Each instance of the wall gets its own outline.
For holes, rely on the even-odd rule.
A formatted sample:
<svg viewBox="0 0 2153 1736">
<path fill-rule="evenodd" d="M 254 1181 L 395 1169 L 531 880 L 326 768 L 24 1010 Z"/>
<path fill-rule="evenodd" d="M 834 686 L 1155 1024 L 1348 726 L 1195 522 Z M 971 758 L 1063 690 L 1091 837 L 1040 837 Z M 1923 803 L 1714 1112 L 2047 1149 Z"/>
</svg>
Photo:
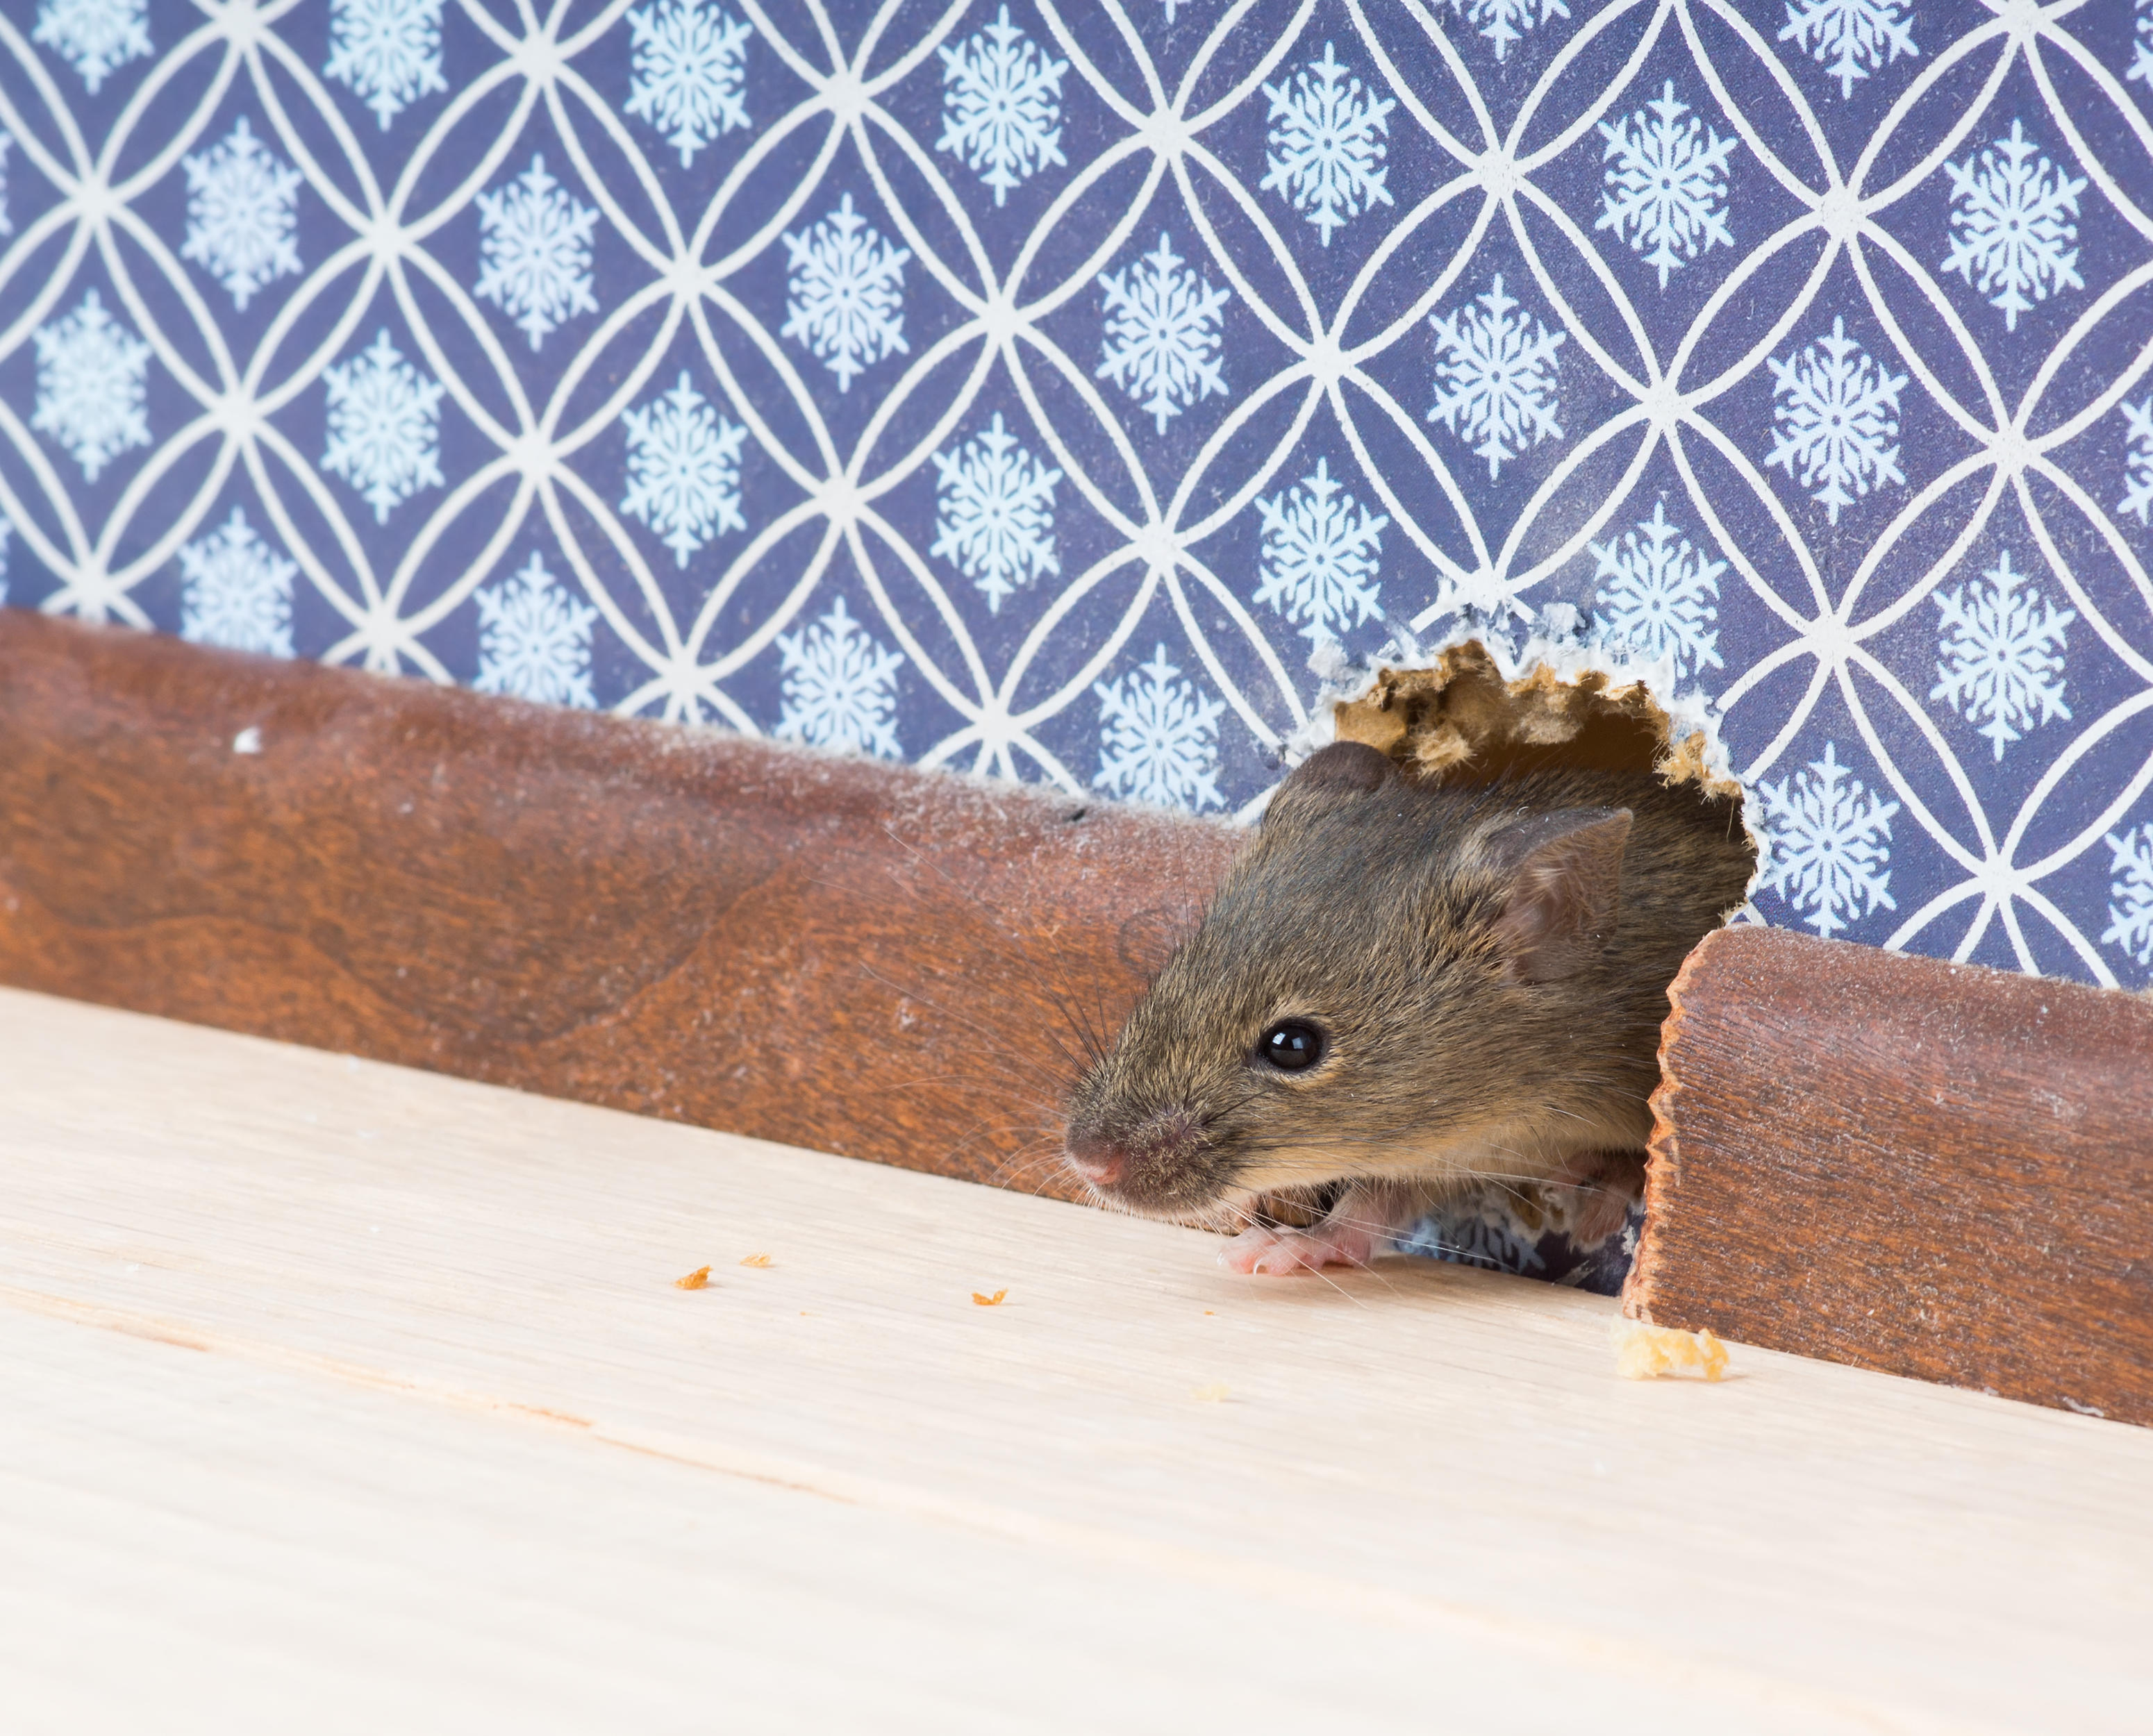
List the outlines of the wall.
<svg viewBox="0 0 2153 1736">
<path fill-rule="evenodd" d="M 1589 0 L 912 5 L 374 0 L 201 8 L 150 0 L 11 0 L 0 25 L 0 495 L 9 601 L 221 642 L 1225 812 L 1259 800 L 1319 686 L 1307 659 L 1329 641 L 1353 658 L 1459 630 L 1596 636 L 1663 657 L 1666 678 L 1712 700 L 1773 847 L 1762 914 L 1823 933 L 2112 982 L 2153 975 L 2153 6 L 1860 0 L 1592 5 Z"/>
</svg>

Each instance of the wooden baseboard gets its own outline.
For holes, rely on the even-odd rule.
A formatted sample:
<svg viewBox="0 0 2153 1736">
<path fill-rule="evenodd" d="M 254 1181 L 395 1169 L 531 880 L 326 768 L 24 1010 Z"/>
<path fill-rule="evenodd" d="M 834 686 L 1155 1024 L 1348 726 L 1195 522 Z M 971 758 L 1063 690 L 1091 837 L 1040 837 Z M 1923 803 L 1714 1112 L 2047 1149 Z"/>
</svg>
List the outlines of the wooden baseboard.
<svg viewBox="0 0 2153 1736">
<path fill-rule="evenodd" d="M 1224 824 L 1098 806 L 1035 790 L 835 757 L 725 735 L 583 714 L 0 609 L 0 982 L 930 1171 L 1058 1189 L 1041 1143 L 1085 1037 L 1109 1035 L 1178 934 L 1194 920 L 1235 843 Z"/>
<path fill-rule="evenodd" d="M 1213 888 L 1236 843 L 1228 826 L 701 732 L 581 714 L 0 610 L 0 982 L 954 1176 L 1066 1193 L 1054 1157 L 1057 1102 L 1088 1041 L 1104 1041 Z M 2153 1423 L 2153 1001 L 1755 929 L 1708 936 L 1674 988 L 1644 1240 L 1627 1296 L 1644 1317 L 1811 1355 Z"/>
<path fill-rule="evenodd" d="M 2153 1424 L 2153 1001 L 2145 997 L 1924 959 L 1750 927 L 1707 936 L 1672 988 L 1647 1191 L 1647 1226 L 1625 1296 L 1631 1313 L 1662 1324 L 1709 1328 L 1745 1341 L 2059 1407 Z"/>
</svg>

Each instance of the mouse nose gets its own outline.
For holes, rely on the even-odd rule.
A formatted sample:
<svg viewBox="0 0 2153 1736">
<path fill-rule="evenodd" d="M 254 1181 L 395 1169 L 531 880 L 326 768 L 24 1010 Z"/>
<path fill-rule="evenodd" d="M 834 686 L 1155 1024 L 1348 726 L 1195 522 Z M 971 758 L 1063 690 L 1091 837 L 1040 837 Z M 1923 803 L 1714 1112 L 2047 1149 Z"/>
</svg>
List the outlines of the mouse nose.
<svg viewBox="0 0 2153 1736">
<path fill-rule="evenodd" d="M 1071 1132 L 1065 1147 L 1066 1158 L 1071 1167 L 1087 1180 L 1099 1187 L 1112 1187 L 1119 1181 L 1127 1166 L 1127 1153 L 1118 1143 L 1102 1136 L 1088 1133 Z"/>
</svg>

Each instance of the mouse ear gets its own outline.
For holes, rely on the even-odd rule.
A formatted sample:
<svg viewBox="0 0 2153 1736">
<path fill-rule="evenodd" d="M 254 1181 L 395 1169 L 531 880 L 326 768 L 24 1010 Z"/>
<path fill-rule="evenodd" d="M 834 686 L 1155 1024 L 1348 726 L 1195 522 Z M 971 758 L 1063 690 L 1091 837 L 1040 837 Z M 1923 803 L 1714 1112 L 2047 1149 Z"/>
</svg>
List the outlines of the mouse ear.
<svg viewBox="0 0 2153 1736">
<path fill-rule="evenodd" d="M 1494 929 L 1510 980 L 1531 984 L 1567 977 L 1591 963 L 1613 934 L 1617 915 L 1621 861 L 1633 817 L 1629 809 L 1580 808 L 1529 816 L 1492 833 L 1486 843 L 1493 865 L 1510 880 L 1509 896 Z"/>
<path fill-rule="evenodd" d="M 1280 787 L 1265 811 L 1265 824 L 1284 821 L 1377 789 L 1395 774 L 1395 766 L 1387 755 L 1364 743 L 1341 741 L 1323 747 L 1293 771 Z"/>
</svg>

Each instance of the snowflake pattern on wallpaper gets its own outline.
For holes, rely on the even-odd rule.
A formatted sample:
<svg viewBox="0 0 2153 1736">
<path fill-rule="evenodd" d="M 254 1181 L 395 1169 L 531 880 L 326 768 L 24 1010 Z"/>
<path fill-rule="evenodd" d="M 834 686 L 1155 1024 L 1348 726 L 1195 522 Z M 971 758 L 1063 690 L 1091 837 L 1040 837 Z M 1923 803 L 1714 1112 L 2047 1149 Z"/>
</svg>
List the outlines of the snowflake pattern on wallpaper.
<svg viewBox="0 0 2153 1736">
<path fill-rule="evenodd" d="M 1468 632 L 1652 665 L 1709 711 L 1771 846 L 1758 914 L 1834 936 L 2138 986 L 2153 980 L 2142 861 L 2153 845 L 2153 0 L 2068 8 L 1901 0 L 1438 0 L 1431 6 L 1026 0 L 777 9 L 740 0 L 629 0 L 563 9 L 399 0 L 171 11 L 143 0 L 23 0 L 0 43 L 0 277 L 23 308 L 0 327 L 0 507 L 12 603 L 680 722 L 710 724 L 1246 819 L 1321 728 L 1323 682 Z"/>
<path fill-rule="evenodd" d="M 1828 509 L 1830 522 L 1836 526 L 1840 512 L 1883 484 L 1905 481 L 1900 466 L 1898 408 L 1907 376 L 1886 374 L 1845 332 L 1844 317 L 1835 318 L 1832 332 L 1789 358 L 1767 359 L 1773 378 L 1774 429 L 1765 465 L 1781 466 Z"/>
<path fill-rule="evenodd" d="M 938 453 L 934 459 L 939 476 L 937 534 L 929 552 L 953 563 L 985 598 L 990 613 L 998 613 L 1002 600 L 1035 578 L 1059 572 L 1053 536 L 1054 494 L 1062 473 L 1040 464 L 1005 427 L 1000 412 L 995 412 L 989 426 L 954 453 Z"/>
<path fill-rule="evenodd" d="M 1318 231 L 1321 244 L 1328 247 L 1333 231 L 1375 203 L 1395 204 L 1386 186 L 1387 118 L 1396 99 L 1377 97 L 1336 59 L 1333 45 L 1326 41 L 1322 59 L 1301 68 L 1296 79 L 1263 86 L 1270 104 L 1265 176 L 1257 184 L 1261 190 L 1280 191 Z"/>
<path fill-rule="evenodd" d="M 536 351 L 545 336 L 573 314 L 599 311 L 593 291 L 590 247 L 598 212 L 568 195 L 545 170 L 543 155 L 534 155 L 528 168 L 507 186 L 477 196 L 483 264 L 473 293 L 511 313 Z"/>
<path fill-rule="evenodd" d="M 745 84 L 746 50 L 753 33 L 749 26 L 705 0 L 656 0 L 629 13 L 634 79 L 624 111 L 654 126 L 678 154 L 682 169 L 691 166 L 696 153 L 727 132 L 750 126 Z"/>
<path fill-rule="evenodd" d="M 2110 888 L 2109 926 L 2101 937 L 2103 944 L 2115 945 L 2140 965 L 2153 965 L 2153 822 L 2105 837 L 2112 853 L 2111 868 L 2114 877 Z"/>
<path fill-rule="evenodd" d="M 1203 396 L 1226 392 L 1221 355 L 1221 312 L 1231 298 L 1227 289 L 1215 289 L 1173 252 L 1169 234 L 1161 232 L 1157 250 L 1127 267 L 1098 277 L 1106 330 L 1097 378 L 1110 379 L 1155 419 L 1157 433 L 1163 436 L 1168 422 Z"/>
<path fill-rule="evenodd" d="M 323 377 L 328 399 L 329 441 L 320 461 L 323 470 L 341 476 L 371 508 L 377 522 L 385 522 L 390 510 L 422 487 L 445 486 L 439 461 L 438 416 L 444 386 L 421 375 L 402 355 L 384 327 L 360 355 L 328 369 Z"/>
<path fill-rule="evenodd" d="M 1329 474 L 1327 459 L 1319 456 L 1315 471 L 1288 491 L 1257 501 L 1263 525 L 1262 579 L 1253 600 L 1274 607 L 1314 643 L 1336 639 L 1345 628 L 1378 615 L 1378 559 L 1387 517 L 1371 514 Z"/>
<path fill-rule="evenodd" d="M 2018 316 L 2059 289 L 2085 287 L 2076 269 L 2079 199 L 2089 183 L 2061 172 L 2024 136 L 2023 122 L 2014 119 L 2010 134 L 1962 164 L 1946 164 L 1952 193 L 1950 247 L 1942 269 L 1957 272 L 2005 313 L 2007 330 L 2015 330 Z"/>
<path fill-rule="evenodd" d="M 2118 505 L 2119 512 L 2135 514 L 2141 526 L 2153 525 L 2153 395 L 2139 404 L 2122 406 L 2126 422 L 2128 443 L 2125 492 Z"/>
<path fill-rule="evenodd" d="M 1452 8 L 1492 43 L 1495 59 L 1501 62 L 1509 48 L 1517 43 L 1525 33 L 1558 18 L 1567 18 L 1571 15 L 1566 0 L 1451 0 Z"/>
<path fill-rule="evenodd" d="M 31 426 L 50 436 L 79 463 L 86 481 L 94 481 L 109 461 L 125 450 L 150 444 L 150 433 L 145 406 L 145 384 L 151 348 L 107 313 L 97 288 L 92 288 L 73 313 L 36 329 L 37 395 Z"/>
<path fill-rule="evenodd" d="M 1713 246 L 1733 247 L 1734 237 L 1728 220 L 1726 175 L 1735 139 L 1723 140 L 1677 99 L 1671 79 L 1654 101 L 1613 124 L 1599 124 L 1607 167 L 1597 227 L 1611 229 L 1657 271 L 1660 288 L 1666 289 L 1671 274 Z"/>
<path fill-rule="evenodd" d="M 1665 501 L 1656 501 L 1652 515 L 1614 540 L 1589 546 L 1596 563 L 1595 617 L 1604 639 L 1654 659 L 1667 659 L 1673 667 L 1680 690 L 1707 668 L 1723 668 L 1712 623 L 1717 619 L 1720 575 L 1727 570 L 1727 561 L 1707 559 L 1666 516 Z"/>
<path fill-rule="evenodd" d="M 187 230 L 181 256 L 201 265 L 231 293 L 236 308 L 243 310 L 254 293 L 278 277 L 298 273 L 301 262 L 295 239 L 297 197 L 303 181 L 298 174 L 256 138 L 244 115 L 236 120 L 232 133 L 206 150 L 182 160 L 189 191 Z"/>
<path fill-rule="evenodd" d="M 1851 99 L 1854 84 L 1901 56 L 1919 53 L 1911 31 L 1911 0 L 1786 0 L 1786 21 L 1778 33 L 1780 40 L 1796 43 L 1841 81 L 1841 99 Z"/>
<path fill-rule="evenodd" d="M 807 627 L 778 639 L 782 660 L 782 707 L 776 730 L 778 736 L 820 746 L 839 748 L 893 758 L 902 754 L 895 727 L 896 679 L 904 660 L 878 642 L 851 614 L 841 594 L 829 612 Z"/>
<path fill-rule="evenodd" d="M 1040 53 L 1037 44 L 1011 23 L 1005 5 L 994 23 L 954 48 L 940 49 L 946 93 L 943 129 L 936 149 L 956 153 L 995 194 L 996 206 L 1005 205 L 1007 194 L 1047 165 L 1066 164 L 1060 146 L 1060 89 L 1067 64 Z"/>
<path fill-rule="evenodd" d="M 1946 700 L 1993 744 L 1994 758 L 2001 761 L 2006 747 L 2037 724 L 2072 715 L 2064 701 L 2066 629 L 2077 618 L 2074 610 L 2059 609 L 2037 588 L 2020 589 L 2028 576 L 2013 569 L 2008 547 L 2000 550 L 1997 564 L 1982 573 L 1988 585 L 1967 584 L 1931 596 L 1942 619 L 1937 683 L 1928 696 Z"/>
<path fill-rule="evenodd" d="M 740 493 L 740 468 L 747 431 L 716 413 L 683 369 L 671 390 L 623 415 L 630 483 L 619 507 L 659 536 L 683 568 L 697 549 L 718 535 L 746 528 Z"/>
<path fill-rule="evenodd" d="M 1217 730 L 1224 706 L 1182 677 L 1161 643 L 1149 662 L 1093 688 L 1101 706 L 1101 747 L 1096 786 L 1117 796 L 1198 810 L 1224 805 L 1217 781 Z"/>
<path fill-rule="evenodd" d="M 298 564 L 266 544 L 247 521 L 242 508 L 234 506 L 228 521 L 208 535 L 184 545 L 177 557 L 182 583 L 181 635 L 191 641 L 287 658 L 293 654 L 291 610 Z"/>
<path fill-rule="evenodd" d="M 903 334 L 903 268 L 911 253 L 888 242 L 854 208 L 848 191 L 836 209 L 804 233 L 783 237 L 791 261 L 786 317 L 779 334 L 798 340 L 836 374 L 840 390 L 848 389 L 853 378 L 873 363 L 909 348 Z"/>
<path fill-rule="evenodd" d="M 153 53 L 147 18 L 147 0 L 41 0 L 31 39 L 51 48 L 78 71 L 89 93 L 95 94 L 107 78 L 126 63 Z"/>
<path fill-rule="evenodd" d="M 539 702 L 588 708 L 596 705 L 590 674 L 592 632 L 598 611 L 573 597 L 553 581 L 540 555 L 533 552 L 525 566 L 500 583 L 476 593 L 481 628 L 479 668 L 471 685 L 479 690 L 506 695 Z"/>
<path fill-rule="evenodd" d="M 1760 863 L 1760 888 L 1775 894 L 1825 938 L 1846 929 L 1854 917 L 1897 908 L 1889 889 L 1891 823 L 1901 804 L 1882 801 L 1837 760 L 1837 743 L 1826 740 L 1823 757 L 1789 776 L 1754 786 L 1765 858 Z"/>
<path fill-rule="evenodd" d="M 1502 463 L 1532 445 L 1564 435 L 1559 420 L 1557 352 L 1568 338 L 1565 331 L 1550 329 L 1506 293 L 1499 272 L 1480 297 L 1447 314 L 1429 316 L 1439 347 L 1434 405 L 1425 414 L 1466 440 L 1475 455 L 1487 461 L 1490 481 L 1499 480 Z"/>
<path fill-rule="evenodd" d="M 404 109 L 423 96 L 446 92 L 441 53 L 442 0 L 331 0 L 332 47 L 323 69 L 325 76 L 345 83 L 372 110 L 384 131 Z"/>
</svg>

